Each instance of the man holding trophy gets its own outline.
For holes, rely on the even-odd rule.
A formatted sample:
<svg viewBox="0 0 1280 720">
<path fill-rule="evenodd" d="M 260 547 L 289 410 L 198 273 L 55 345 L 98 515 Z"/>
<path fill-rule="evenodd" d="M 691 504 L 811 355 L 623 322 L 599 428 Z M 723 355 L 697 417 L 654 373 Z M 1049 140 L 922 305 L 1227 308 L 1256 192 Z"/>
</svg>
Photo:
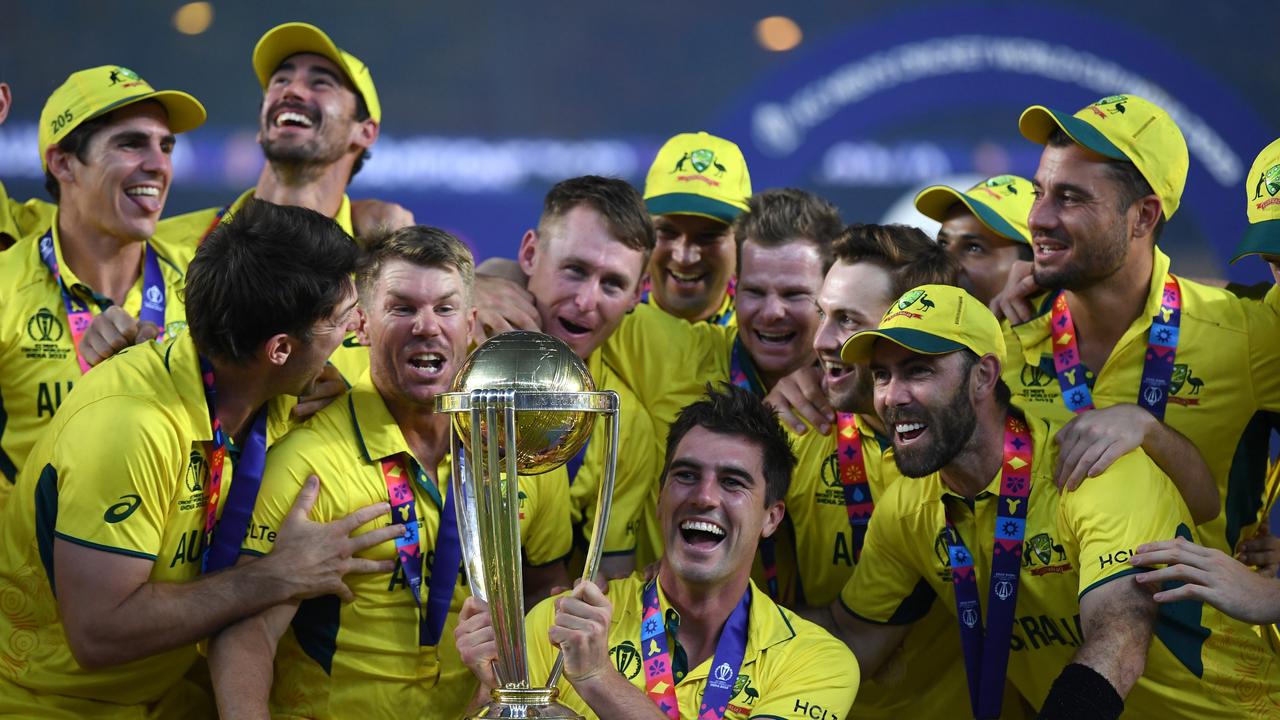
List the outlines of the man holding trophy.
<svg viewBox="0 0 1280 720">
<path fill-rule="evenodd" d="M 538 604 L 524 623 L 528 676 L 538 680 L 550 674 L 554 683 L 562 656 L 565 682 L 559 689 L 559 702 L 582 716 L 609 718 L 709 718 L 786 717 L 843 718 L 852 704 L 860 681 L 856 662 L 844 646 L 821 629 L 778 606 L 749 579 L 759 541 L 773 534 L 784 516 L 783 502 L 795 460 L 787 439 L 773 412 L 747 390 L 727 385 L 685 408 L 670 430 L 658 507 L 666 549 L 653 580 L 636 576 L 609 582 L 606 590 L 585 579 L 570 592 Z M 474 597 L 466 601 L 455 636 L 460 654 L 480 680 L 482 692 L 506 682 L 493 668 L 510 666 L 508 632 L 499 610 Z M 495 714 L 493 702 L 481 717 L 549 717 L 545 715 Z"/>
<path fill-rule="evenodd" d="M 318 718 L 383 717 L 403 709 L 443 718 L 459 717 L 473 694 L 475 682 L 448 639 L 470 579 L 460 571 L 462 550 L 448 463 L 450 416 L 435 411 L 435 397 L 449 389 L 465 357 L 474 325 L 473 261 L 469 250 L 453 236 L 433 228 L 414 225 L 372 242 L 357 276 L 361 315 L 360 334 L 370 347 L 370 368 L 349 391 L 271 449 L 243 552 L 249 556 L 270 552 L 290 499 L 311 474 L 322 479 L 312 518 L 346 515 L 345 506 L 390 501 L 393 522 L 404 526 L 404 536 L 369 549 L 367 557 L 399 560 L 393 573 L 351 578 L 352 602 L 329 596 L 280 605 L 225 629 L 210 645 L 210 663 L 222 716 L 242 718 L 276 715 Z M 519 478 L 518 513 L 524 532 L 524 561 L 530 565 L 558 562 L 570 549 L 567 479 L 562 471 Z"/>
</svg>

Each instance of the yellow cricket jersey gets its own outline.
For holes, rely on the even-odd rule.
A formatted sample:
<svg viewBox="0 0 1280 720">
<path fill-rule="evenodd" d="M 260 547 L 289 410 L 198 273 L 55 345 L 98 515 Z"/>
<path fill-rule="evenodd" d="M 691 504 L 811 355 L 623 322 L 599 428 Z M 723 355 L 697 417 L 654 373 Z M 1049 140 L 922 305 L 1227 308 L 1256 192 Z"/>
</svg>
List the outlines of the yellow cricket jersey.
<svg viewBox="0 0 1280 720">
<path fill-rule="evenodd" d="M 219 222 L 226 222 L 250 199 L 254 197 L 255 189 L 251 188 L 243 193 L 228 206 L 209 208 L 163 219 L 157 227 L 157 236 L 170 244 L 190 247 L 192 253 Z M 368 349 L 359 343 L 354 333 L 350 333 L 330 358 L 330 362 L 338 369 L 349 385 L 369 368 Z M 338 211 L 333 220 L 351 237 L 355 237 L 349 197 L 344 194 Z"/>
<path fill-rule="evenodd" d="M 828 608 L 839 596 L 854 571 L 853 536 L 845 504 L 837 454 L 836 434 L 824 435 L 812 430 L 803 435 L 789 434 L 798 460 L 785 504 L 794 534 L 794 553 L 778 559 L 779 565 L 794 565 L 797 570 L 786 573 L 780 568 L 778 577 L 791 576 L 798 578 L 798 587 L 784 588 L 782 602 Z M 937 602 L 919 622 L 911 628 L 893 662 L 892 671 L 864 679 L 852 715 L 861 718 L 941 718 L 968 704 L 967 684 L 958 636 L 953 630 L 954 618 Z M 890 485 L 901 478 L 894 463 L 891 443 L 858 417 L 855 430 L 861 435 L 865 468 L 873 499 L 877 504 Z M 921 678 L 928 678 L 928 692 L 922 692 Z M 872 514 L 872 523 L 877 521 L 879 508 Z"/>
<path fill-rule="evenodd" d="M 148 343 L 123 350 L 86 376 L 36 443 L 8 504 L 0 513 L 0 579 L 4 600 L 0 605 L 0 716 L 121 718 L 213 716 L 211 697 L 197 692 L 183 676 L 198 657 L 195 643 L 122 665 L 96 670 L 81 669 L 69 650 L 52 585 L 54 539 L 153 562 L 149 581 L 161 583 L 189 582 L 199 577 L 208 480 L 207 452 L 212 433 L 196 351 L 189 334 L 164 343 Z M 269 442 L 288 426 L 281 404 L 273 402 L 268 427 Z M 220 498 L 226 498 L 233 477 L 232 454 L 227 455 Z"/>
<path fill-rule="evenodd" d="M 652 420 L 635 394 L 602 359 L 602 353 L 597 351 L 587 358 L 587 366 L 598 389 L 616 391 L 619 396 L 617 462 L 609 522 L 602 548 L 605 554 L 627 555 L 636 553 L 638 530 L 644 509 L 651 500 L 656 502 L 656 492 L 663 459 Z M 598 417 L 579 469 L 571 479 L 570 492 L 574 524 L 582 526 L 583 540 L 590 542 L 597 498 L 607 461 L 608 424 L 603 417 Z"/>
<path fill-rule="evenodd" d="M 40 232 L 52 225 L 56 205 L 46 201 L 34 198 L 21 203 L 10 197 L 2 182 L 0 182 L 0 250 L 30 235 Z"/>
<path fill-rule="evenodd" d="M 303 601 L 277 650 L 271 708 L 274 717 L 341 718 L 386 716 L 405 708 L 443 718 L 460 717 L 475 689 L 475 681 L 458 655 L 451 636 L 463 601 L 470 595 L 465 570 L 460 570 L 440 646 L 418 645 L 418 609 L 400 566 L 392 573 L 354 575 L 346 578 L 357 599 L 344 605 L 335 595 Z M 296 494 L 310 474 L 321 478 L 320 493 L 310 517 L 317 522 L 334 521 L 370 504 L 389 501 L 380 460 L 412 453 L 366 371 L 347 395 L 329 405 L 271 449 L 244 551 L 255 555 L 268 552 Z M 568 481 L 563 471 L 520 478 L 522 544 L 529 563 L 544 564 L 563 558 L 570 550 L 571 534 L 568 518 Z M 449 483 L 448 458 L 432 475 L 411 484 L 422 542 L 434 548 Z M 397 558 L 394 540 L 362 552 L 359 556 L 381 560 Z M 421 596 L 426 603 L 433 553 L 425 552 Z M 361 534 L 387 522 L 383 516 L 356 531 Z"/>
<path fill-rule="evenodd" d="M 859 687 L 859 670 L 855 659 L 845 644 L 830 636 L 826 631 L 774 603 L 752 583 L 745 658 L 726 711 L 725 720 L 778 718 L 816 720 L 839 720 L 847 715 Z M 645 690 L 645 677 L 639 645 L 643 609 L 642 593 L 645 582 L 637 575 L 609 582 L 607 596 L 613 605 L 609 635 L 610 657 L 617 669 L 637 688 Z M 526 633 L 531 677 L 540 680 L 548 677 L 557 652 L 546 636 L 555 618 L 554 597 L 536 605 L 526 618 Z M 681 718 L 696 718 L 713 659 L 707 659 L 675 683 Z M 598 717 L 577 694 L 569 681 L 561 679 L 559 701 L 588 718 Z M 659 602 L 667 618 L 678 617 L 659 585 Z"/>
<path fill-rule="evenodd" d="M 1104 474 L 1086 480 L 1077 491 L 1059 494 L 1052 481 L 1056 460 L 1052 426 L 1045 418 L 1027 414 L 1033 437 L 1032 486 L 1025 523 L 1024 548 L 1007 675 L 1034 707 L 1041 706 L 1054 680 L 1084 641 L 1077 598 L 1102 585 L 1141 571 L 1126 562 L 1140 544 L 1182 536 L 1194 540 L 1189 513 L 1169 478 L 1139 449 L 1121 457 Z M 957 635 L 954 592 L 949 568 L 946 523 L 948 514 L 974 559 L 979 599 L 986 606 L 1000 483 L 999 474 L 972 504 L 948 491 L 937 474 L 917 479 L 905 478 L 892 484 L 877 502 L 861 560 L 840 599 L 852 614 L 876 623 L 905 624 L 923 617 L 931 603 L 943 605 L 953 618 L 950 632 Z M 1144 674 L 1125 701 L 1126 717 L 1235 718 L 1271 717 L 1280 711 L 1280 665 L 1253 629 L 1199 603 L 1187 602 L 1160 606 Z"/>
<path fill-rule="evenodd" d="M 55 223 L 41 230 L 40 235 L 30 236 L 0 256 L 0 287 L 7 288 L 5 301 L 0 304 L 0 469 L 6 480 L 0 483 L 0 506 L 3 505 L 33 445 L 73 387 L 81 382 L 82 372 L 76 355 L 61 289 L 40 256 L 40 236 L 52 226 L 56 258 L 64 283 L 97 314 L 113 303 L 81 282 L 64 260 L 55 215 Z M 166 336 L 171 337 L 185 329 L 184 276 L 192 254 L 158 241 L 151 241 L 145 252 L 156 252 L 165 285 Z M 122 308 L 136 319 L 142 307 L 144 275 L 140 269 L 137 281 L 129 290 Z"/>
<path fill-rule="evenodd" d="M 730 357 L 737 329 L 706 323 L 690 324 L 663 311 L 655 305 L 637 305 L 604 344 L 600 353 L 602 360 L 624 384 L 633 389 L 635 397 L 648 413 L 653 423 L 661 473 L 661 460 L 665 455 L 667 431 L 680 409 L 705 395 L 707 383 L 727 382 L 730 377 Z M 656 516 L 657 476 L 643 505 L 637 538 L 636 567 L 644 567 L 661 557 L 663 544 Z M 634 462 L 633 458 L 620 454 L 619 464 Z"/>
<path fill-rule="evenodd" d="M 731 282 L 729 290 L 724 296 L 717 310 L 702 322 L 714 325 L 733 327 L 737 326 L 734 288 L 737 282 Z M 641 304 L 651 305 L 660 310 L 661 308 L 653 297 L 651 290 L 646 289 L 641 298 Z"/>
<path fill-rule="evenodd" d="M 1241 446 L 1242 433 L 1258 410 L 1280 411 L 1280 372 L 1276 372 L 1275 359 L 1280 356 L 1280 315 L 1267 304 L 1238 298 L 1229 292 L 1178 278 L 1182 294 L 1181 322 L 1165 422 L 1192 441 L 1200 451 L 1217 481 L 1225 511 L 1199 529 L 1207 545 L 1229 552 L 1257 521 L 1265 474 L 1267 432 L 1263 431 L 1260 449 Z M 1050 325 L 1052 294 L 1040 305 L 1040 315 L 1016 327 L 1003 322 L 1007 347 L 1003 378 L 1012 390 L 1015 405 L 1062 425 L 1074 416 L 1064 405 L 1054 367 Z M 1122 403 L 1136 403 L 1152 319 L 1159 311 L 1169 258 L 1157 248 L 1147 305 L 1115 347 L 1103 368 L 1089 368 L 1094 407 L 1103 408 Z"/>
</svg>

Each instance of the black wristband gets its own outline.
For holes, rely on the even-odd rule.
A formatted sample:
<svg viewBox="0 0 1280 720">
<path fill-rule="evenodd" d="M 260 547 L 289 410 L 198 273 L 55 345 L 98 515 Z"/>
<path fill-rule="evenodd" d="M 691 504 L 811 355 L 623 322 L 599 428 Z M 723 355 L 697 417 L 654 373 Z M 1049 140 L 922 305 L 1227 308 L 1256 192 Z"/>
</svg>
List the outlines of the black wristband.
<svg viewBox="0 0 1280 720">
<path fill-rule="evenodd" d="M 1080 663 L 1071 663 L 1066 666 L 1055 680 L 1038 716 L 1039 720 L 1116 720 L 1124 710 L 1124 701 L 1108 680 L 1094 669 Z"/>
</svg>

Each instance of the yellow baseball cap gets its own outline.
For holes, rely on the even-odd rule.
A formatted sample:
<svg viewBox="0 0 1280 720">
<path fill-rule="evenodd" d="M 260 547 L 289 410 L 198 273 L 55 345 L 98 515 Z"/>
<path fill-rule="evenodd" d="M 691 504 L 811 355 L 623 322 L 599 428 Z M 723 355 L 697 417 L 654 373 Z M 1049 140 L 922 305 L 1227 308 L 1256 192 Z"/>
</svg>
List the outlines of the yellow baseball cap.
<svg viewBox="0 0 1280 720">
<path fill-rule="evenodd" d="M 1255 159 L 1246 180 L 1247 215 L 1249 226 L 1237 248 L 1232 263 L 1247 255 L 1256 254 L 1280 255 L 1280 138 L 1265 147 Z"/>
<path fill-rule="evenodd" d="M 1165 220 L 1171 218 L 1179 205 L 1189 167 L 1189 156 L 1184 136 L 1173 120 L 1164 110 L 1144 99 L 1133 95 L 1113 95 L 1101 99 L 1072 115 L 1038 105 L 1027 108 L 1019 118 L 1019 129 L 1026 138 L 1040 144 L 1045 144 L 1054 127 L 1059 127 L 1079 145 L 1112 159 L 1132 162 L 1160 199 Z"/>
<path fill-rule="evenodd" d="M 921 213 L 937 222 L 944 222 L 947 214 L 956 202 L 962 203 L 991 231 L 1002 238 L 1030 245 L 1030 234 L 1027 223 L 1029 214 L 1034 198 L 1034 188 L 1027 179 L 1013 175 L 1000 175 L 980 182 L 964 192 L 942 185 L 936 185 L 925 188 L 915 198 L 915 207 Z"/>
<path fill-rule="evenodd" d="M 654 215 L 682 214 L 706 217 L 729 224 L 742 212 L 747 210 L 747 201 L 752 192 L 747 165 L 739 147 L 731 141 L 703 132 L 679 134 L 668 140 L 659 151 L 648 173 L 643 197 L 649 212 Z"/>
<path fill-rule="evenodd" d="M 365 103 L 371 118 L 377 123 L 381 124 L 381 107 L 369 68 L 356 57 L 337 47 L 327 34 L 311 24 L 299 22 L 292 22 L 277 26 L 266 32 L 255 46 L 252 63 L 260 83 L 265 91 L 271 76 L 285 59 L 299 53 L 312 53 L 325 57 L 342 69 Z"/>
<path fill-rule="evenodd" d="M 193 96 L 181 91 L 157 91 L 133 71 L 122 66 L 105 65 L 74 72 L 51 94 L 41 112 L 38 134 L 39 149 L 43 168 L 45 168 L 45 153 L 84 122 L 125 106 L 145 100 L 155 100 L 166 109 L 170 131 L 180 133 L 199 127 L 206 119 L 205 109 Z"/>
<path fill-rule="evenodd" d="M 876 329 L 856 333 L 845 342 L 841 350 L 841 357 L 846 363 L 865 364 L 870 361 L 875 340 L 884 338 L 918 354 L 940 355 L 968 348 L 979 356 L 991 354 L 1003 359 L 1006 349 L 999 322 L 985 305 L 961 288 L 947 285 L 923 285 L 908 291 L 891 306 Z"/>
</svg>

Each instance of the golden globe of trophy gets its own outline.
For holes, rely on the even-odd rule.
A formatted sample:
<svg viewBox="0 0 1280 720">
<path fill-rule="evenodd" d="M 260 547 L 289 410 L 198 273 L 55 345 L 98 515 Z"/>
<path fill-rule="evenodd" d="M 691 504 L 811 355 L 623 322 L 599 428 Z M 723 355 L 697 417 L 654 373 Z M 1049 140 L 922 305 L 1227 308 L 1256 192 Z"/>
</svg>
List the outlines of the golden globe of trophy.
<svg viewBox="0 0 1280 720">
<path fill-rule="evenodd" d="M 495 336 L 475 350 L 460 368 L 450 392 L 436 396 L 437 411 L 452 413 L 452 483 L 462 548 L 472 593 L 489 604 L 496 639 L 498 660 L 493 664 L 498 683 L 491 700 L 474 718 L 507 718 L 578 720 L 582 717 L 556 701 L 562 659 L 559 655 L 544 686 L 533 685 L 529 673 L 525 633 L 517 476 L 549 472 L 570 460 L 590 437 L 596 415 L 604 415 L 608 425 L 605 471 L 597 499 L 597 509 L 583 577 L 592 578 L 598 569 L 614 484 L 618 439 L 618 396 L 611 391 L 597 391 L 585 365 L 565 342 L 543 333 L 516 331 Z"/>
</svg>

